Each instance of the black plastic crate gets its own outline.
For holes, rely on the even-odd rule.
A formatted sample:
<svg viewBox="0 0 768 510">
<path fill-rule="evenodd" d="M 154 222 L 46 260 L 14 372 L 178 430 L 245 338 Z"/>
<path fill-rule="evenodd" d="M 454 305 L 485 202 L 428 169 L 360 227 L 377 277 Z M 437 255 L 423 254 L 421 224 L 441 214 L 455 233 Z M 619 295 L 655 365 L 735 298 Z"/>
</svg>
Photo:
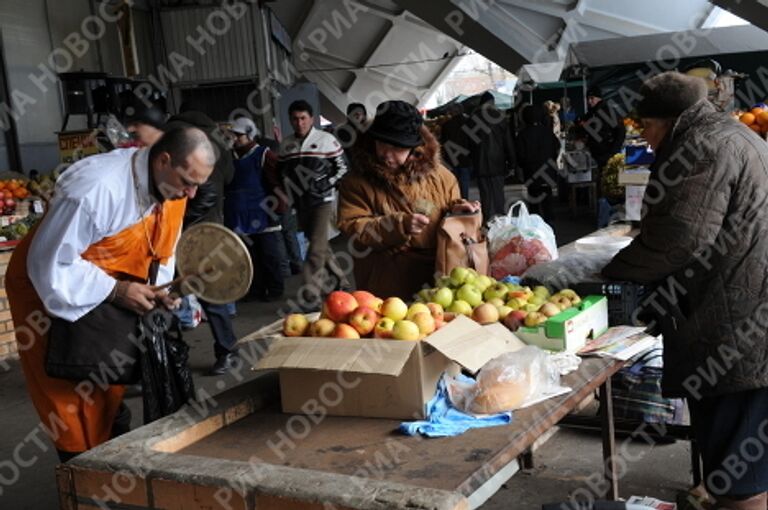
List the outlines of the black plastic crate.
<svg viewBox="0 0 768 510">
<path fill-rule="evenodd" d="M 610 281 L 612 282 L 585 282 L 574 285 L 574 289 L 580 296 L 593 295 L 606 295 L 608 303 L 608 320 L 610 326 L 625 325 L 642 325 L 638 318 L 638 309 L 648 290 L 645 286 L 635 283 Z"/>
</svg>

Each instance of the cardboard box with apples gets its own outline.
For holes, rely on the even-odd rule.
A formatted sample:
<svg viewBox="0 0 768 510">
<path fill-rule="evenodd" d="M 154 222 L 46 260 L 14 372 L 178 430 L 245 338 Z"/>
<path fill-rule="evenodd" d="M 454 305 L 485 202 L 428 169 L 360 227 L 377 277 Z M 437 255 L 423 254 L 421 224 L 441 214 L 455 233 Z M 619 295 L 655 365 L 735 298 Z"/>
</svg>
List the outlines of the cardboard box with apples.
<svg viewBox="0 0 768 510">
<path fill-rule="evenodd" d="M 483 326 L 464 316 L 457 317 L 420 341 L 383 340 L 376 338 L 349 339 L 302 337 L 284 337 L 276 339 L 265 356 L 256 365 L 256 370 L 275 369 L 279 372 L 283 412 L 309 414 L 322 407 L 329 415 L 407 419 L 424 418 L 427 403 L 434 395 L 438 381 L 442 373 L 456 374 L 461 367 L 475 373 L 488 361 L 505 352 L 516 350 L 523 345 L 506 327 L 499 323 Z"/>
<path fill-rule="evenodd" d="M 608 314 L 607 297 L 594 295 L 585 297 L 578 306 L 568 308 L 557 314 L 547 318 L 544 322 L 532 327 L 524 325 L 514 332 L 525 344 L 534 345 L 546 350 L 575 352 L 582 348 L 588 339 L 596 338 L 608 329 Z"/>
</svg>

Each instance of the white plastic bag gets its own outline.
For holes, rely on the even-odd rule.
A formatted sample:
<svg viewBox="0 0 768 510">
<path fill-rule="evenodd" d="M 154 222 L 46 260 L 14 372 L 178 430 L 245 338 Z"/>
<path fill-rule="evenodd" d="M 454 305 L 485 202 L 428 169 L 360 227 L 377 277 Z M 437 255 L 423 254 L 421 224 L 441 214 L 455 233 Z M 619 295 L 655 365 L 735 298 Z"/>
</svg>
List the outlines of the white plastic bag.
<svg viewBox="0 0 768 510">
<path fill-rule="evenodd" d="M 201 323 L 203 314 L 202 307 L 195 295 L 189 294 L 190 295 L 183 296 L 179 308 L 173 311 L 180 321 L 181 329 L 188 330 L 196 328 Z"/>
<path fill-rule="evenodd" d="M 511 206 L 507 215 L 494 218 L 489 224 L 488 235 L 490 263 L 489 270 L 491 276 L 497 279 L 510 275 L 518 276 L 523 274 L 527 268 L 536 264 L 557 259 L 557 246 L 554 231 L 539 215 L 529 214 L 525 202 L 519 201 Z M 515 217 L 515 211 L 519 207 L 518 213 Z"/>
<path fill-rule="evenodd" d="M 465 412 L 476 414 L 490 414 L 517 409 L 550 394 L 558 393 L 561 389 L 559 369 L 553 362 L 549 354 L 534 346 L 527 346 L 519 350 L 502 354 L 486 363 L 481 369 L 474 384 L 466 385 L 455 382 L 448 386 L 450 398 L 454 406 Z"/>
</svg>

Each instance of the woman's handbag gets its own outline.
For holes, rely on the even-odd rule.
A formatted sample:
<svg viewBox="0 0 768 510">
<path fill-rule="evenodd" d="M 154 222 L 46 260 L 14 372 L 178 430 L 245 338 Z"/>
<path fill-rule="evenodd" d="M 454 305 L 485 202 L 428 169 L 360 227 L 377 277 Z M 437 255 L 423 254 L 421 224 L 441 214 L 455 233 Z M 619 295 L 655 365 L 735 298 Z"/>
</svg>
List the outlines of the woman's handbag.
<svg viewBox="0 0 768 510">
<path fill-rule="evenodd" d="M 486 239 L 482 231 L 482 215 L 480 211 L 472 213 L 449 213 L 444 216 L 437 230 L 436 273 L 447 276 L 454 267 L 462 267 L 473 268 L 480 274 L 487 275 L 489 259 Z"/>
<path fill-rule="evenodd" d="M 45 366 L 46 373 L 51 377 L 78 381 L 91 380 L 105 384 L 132 384 L 138 382 L 140 374 L 138 362 L 143 341 L 139 326 L 139 316 L 133 312 L 105 302 L 101 304 L 76 321 L 72 322 L 56 317 L 51 318 Z"/>
</svg>

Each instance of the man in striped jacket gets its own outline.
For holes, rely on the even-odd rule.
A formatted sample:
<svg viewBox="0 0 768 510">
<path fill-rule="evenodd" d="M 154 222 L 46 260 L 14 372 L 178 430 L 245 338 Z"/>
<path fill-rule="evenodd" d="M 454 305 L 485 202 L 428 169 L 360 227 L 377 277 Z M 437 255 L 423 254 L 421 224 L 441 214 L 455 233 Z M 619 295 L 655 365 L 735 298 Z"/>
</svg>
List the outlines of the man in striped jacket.
<svg viewBox="0 0 768 510">
<path fill-rule="evenodd" d="M 344 272 L 336 261 L 328 242 L 331 224 L 334 220 L 338 182 L 348 169 L 347 162 L 343 149 L 335 137 L 314 127 L 313 109 L 307 101 L 299 100 L 289 105 L 289 116 L 294 133 L 283 140 L 280 146 L 278 169 L 281 175 L 284 191 L 297 210 L 300 227 L 304 232 L 309 244 L 303 272 L 305 286 L 300 300 L 307 300 L 310 309 L 323 295 L 332 290 L 349 288 L 349 283 Z"/>
</svg>

